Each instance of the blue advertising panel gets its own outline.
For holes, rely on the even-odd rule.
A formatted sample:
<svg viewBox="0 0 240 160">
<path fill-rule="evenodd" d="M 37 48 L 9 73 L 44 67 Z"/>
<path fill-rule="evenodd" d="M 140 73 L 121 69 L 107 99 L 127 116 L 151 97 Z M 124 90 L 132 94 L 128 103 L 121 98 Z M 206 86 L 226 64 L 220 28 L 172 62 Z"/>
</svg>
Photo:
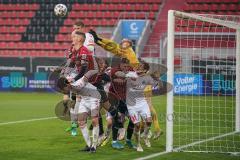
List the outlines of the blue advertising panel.
<svg viewBox="0 0 240 160">
<path fill-rule="evenodd" d="M 146 24 L 146 21 L 144 20 L 123 20 L 122 23 L 122 37 L 125 38 L 133 40 L 138 40 L 141 35 L 144 28 Z"/>
<path fill-rule="evenodd" d="M 40 72 L 32 74 L 25 74 L 21 72 L 10 72 L 9 74 L 0 76 L 0 91 L 51 91 L 49 92 L 53 91 L 52 87 L 55 85 L 55 81 L 51 80 L 48 80 L 48 73 L 44 72 Z"/>
<path fill-rule="evenodd" d="M 219 74 L 213 74 L 207 77 L 200 74 L 174 74 L 174 94 L 181 95 L 227 95 L 232 96 L 236 94 L 236 82 L 234 78 L 227 78 L 223 75 Z M 54 88 L 56 81 L 48 79 L 49 74 L 46 72 L 37 72 L 32 74 L 28 74 L 23 72 L 11 72 L 7 74 L 0 74 L 0 91 L 35 91 L 54 92 L 53 88 Z M 167 81 L 166 75 L 161 77 L 161 81 Z"/>
<path fill-rule="evenodd" d="M 174 94 L 187 95 L 202 95 L 203 93 L 203 79 L 202 75 L 196 74 L 175 74 L 174 77 Z"/>
<path fill-rule="evenodd" d="M 220 94 L 229 95 L 235 95 L 236 82 L 234 78 L 231 78 L 227 79 L 223 76 L 225 75 L 219 74 L 213 74 L 211 78 L 212 78 L 212 92 L 215 94 L 222 95 Z"/>
</svg>

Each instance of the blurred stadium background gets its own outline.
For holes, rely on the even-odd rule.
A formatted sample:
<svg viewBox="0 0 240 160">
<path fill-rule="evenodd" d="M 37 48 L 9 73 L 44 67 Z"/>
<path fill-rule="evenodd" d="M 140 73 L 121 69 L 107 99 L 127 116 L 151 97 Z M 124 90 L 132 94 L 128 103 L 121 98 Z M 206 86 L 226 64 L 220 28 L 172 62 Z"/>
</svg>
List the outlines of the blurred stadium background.
<svg viewBox="0 0 240 160">
<path fill-rule="evenodd" d="M 119 42 L 121 38 L 126 37 L 133 40 L 135 45 L 134 48 L 139 57 L 153 58 L 161 63 L 166 64 L 166 42 L 167 20 L 167 13 L 169 9 L 177 10 L 186 12 L 204 14 L 235 15 L 240 15 L 240 9 L 239 0 L 143 0 L 71 0 L 67 1 L 61 0 L 1 0 L 0 3 L 0 66 L 1 76 L 8 75 L 12 75 L 30 74 L 32 79 L 46 78 L 45 73 L 49 72 L 49 68 L 56 66 L 62 63 L 66 55 L 66 51 L 69 47 L 71 43 L 70 35 L 74 22 L 78 19 L 82 20 L 85 24 L 87 28 L 93 28 L 101 35 L 105 37 L 110 38 Z M 67 5 L 69 11 L 67 17 L 61 18 L 54 16 L 53 9 L 57 3 L 63 3 Z M 17 86 L 5 84 L 9 82 L 4 78 L 2 78 L 0 88 L 2 90 L 16 89 L 19 90 L 29 88 L 29 85 L 25 84 L 23 86 L 15 87 Z M 177 69 L 182 64 L 182 56 L 176 55 L 173 59 Z M 97 51 L 96 54 L 100 56 L 106 56 L 106 53 L 96 46 Z M 202 51 L 199 51 L 199 54 L 195 54 L 192 58 L 201 58 Z M 206 26 L 202 29 L 208 32 L 210 27 Z M 175 28 L 180 32 L 184 27 L 182 28 Z M 203 57 L 213 59 L 218 57 Z M 202 24 L 200 23 L 197 27 L 201 28 Z M 229 55 L 229 59 L 233 59 L 232 55 Z M 20 74 L 11 72 L 21 72 Z M 225 33 L 229 32 L 227 28 Z M 198 32 L 202 32 L 199 28 Z"/>
<path fill-rule="evenodd" d="M 118 42 L 123 38 L 128 38 L 134 41 L 134 49 L 139 57 L 166 64 L 167 53 L 166 52 L 167 45 L 166 41 L 167 33 L 167 14 L 170 9 L 191 13 L 204 14 L 231 15 L 240 15 L 240 0 L 0 0 L 0 92 L 0 97 L 1 101 L 0 108 L 0 132 L 1 136 L 0 159 L 46 159 L 50 153 L 52 159 L 64 159 L 75 158 L 80 155 L 74 152 L 74 149 L 79 147 L 80 138 L 74 141 L 62 131 L 68 125 L 58 120 L 30 122 L 30 123 L 6 125 L 10 122 L 47 117 L 54 117 L 54 105 L 61 99 L 61 95 L 50 94 L 52 82 L 47 79 L 51 68 L 63 63 L 66 57 L 66 50 L 71 46 L 71 40 L 70 36 L 74 22 L 78 19 L 82 20 L 88 29 L 93 28 L 102 36 L 113 39 Z M 188 60 L 192 62 L 191 71 L 196 73 L 207 72 L 202 70 L 207 64 L 212 65 L 207 59 L 217 60 L 224 59 L 224 63 L 219 65 L 235 66 L 236 59 L 233 54 L 221 54 L 225 57 L 218 57 L 218 55 L 206 54 L 208 47 L 203 45 L 203 48 L 197 49 L 198 53 L 193 55 Z M 139 154 L 129 150 L 125 152 L 120 152 L 112 150 L 109 145 L 107 150 L 101 148 L 96 159 L 128 159 L 140 157 L 165 150 L 165 137 L 158 142 L 154 142 L 152 150 L 147 149 L 146 152 Z M 220 154 L 178 153 L 174 153 L 161 158 L 166 159 L 239 159 L 239 157 L 234 157 Z M 68 16 L 61 18 L 54 16 L 53 10 L 54 6 L 59 3 L 67 4 L 68 10 Z M 175 70 L 180 71 L 185 66 L 189 64 L 184 61 L 184 56 L 179 54 L 174 57 Z M 166 96 L 160 96 L 161 103 L 158 101 L 156 96 L 154 102 L 159 113 L 165 113 L 166 109 Z M 204 26 L 200 22 L 193 31 L 196 33 L 204 32 L 211 33 L 208 26 Z M 228 94 L 234 95 L 234 89 L 222 94 L 222 88 L 214 91 L 209 91 L 215 95 Z M 99 56 L 106 56 L 109 54 L 96 46 L 96 54 Z M 234 31 L 227 29 L 221 28 L 221 34 L 226 33 L 231 35 Z M 165 121 L 159 114 L 162 128 L 165 129 Z M 182 26 L 175 29 L 178 32 L 184 31 L 187 27 Z M 89 159 L 94 157 L 89 155 L 84 155 L 78 159 Z M 228 49 L 236 47 L 235 45 L 227 45 Z M 209 74 L 217 72 L 215 70 L 209 70 Z M 212 41 L 209 46 L 214 47 L 215 43 Z M 45 93 L 30 93 L 33 91 Z M 213 104 L 211 100 L 204 104 L 209 103 Z M 108 156 L 103 156 L 103 154 L 111 154 Z M 230 42 L 235 43 L 235 38 Z M 67 146 L 60 146 L 67 143 Z M 83 142 L 80 147 L 84 147 Z M 43 131 L 39 128 L 45 128 Z M 234 102 L 233 98 L 230 102 Z M 26 154 L 30 154 L 29 158 Z M 114 156 L 118 153 L 118 157 Z"/>
</svg>

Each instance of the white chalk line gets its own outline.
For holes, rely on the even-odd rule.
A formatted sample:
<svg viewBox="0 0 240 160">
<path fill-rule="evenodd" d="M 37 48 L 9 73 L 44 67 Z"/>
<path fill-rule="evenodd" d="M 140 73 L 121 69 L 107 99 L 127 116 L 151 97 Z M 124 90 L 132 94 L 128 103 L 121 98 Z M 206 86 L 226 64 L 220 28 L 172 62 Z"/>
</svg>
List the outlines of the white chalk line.
<svg viewBox="0 0 240 160">
<path fill-rule="evenodd" d="M 0 123 L 0 126 L 8 125 L 12 124 L 16 124 L 28 122 L 40 121 L 44 120 L 55 119 L 58 117 L 46 117 L 42 118 L 38 118 L 32 119 L 22 120 L 16 121 L 4 122 Z"/>
</svg>

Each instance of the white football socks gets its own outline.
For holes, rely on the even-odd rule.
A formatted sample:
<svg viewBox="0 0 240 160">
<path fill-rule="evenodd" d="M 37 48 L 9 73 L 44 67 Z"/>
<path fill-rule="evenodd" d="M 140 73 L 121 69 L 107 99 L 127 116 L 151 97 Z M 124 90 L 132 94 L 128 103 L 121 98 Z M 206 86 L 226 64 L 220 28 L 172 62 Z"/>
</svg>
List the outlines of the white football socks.
<svg viewBox="0 0 240 160">
<path fill-rule="evenodd" d="M 81 131 L 85 141 L 88 147 L 91 147 L 91 141 L 88 130 L 87 125 L 83 128 L 81 128 Z"/>
<path fill-rule="evenodd" d="M 92 132 L 93 137 L 92 142 L 92 147 L 94 147 L 96 149 L 98 143 L 99 131 L 99 125 L 95 126 L 94 125 Z"/>
</svg>

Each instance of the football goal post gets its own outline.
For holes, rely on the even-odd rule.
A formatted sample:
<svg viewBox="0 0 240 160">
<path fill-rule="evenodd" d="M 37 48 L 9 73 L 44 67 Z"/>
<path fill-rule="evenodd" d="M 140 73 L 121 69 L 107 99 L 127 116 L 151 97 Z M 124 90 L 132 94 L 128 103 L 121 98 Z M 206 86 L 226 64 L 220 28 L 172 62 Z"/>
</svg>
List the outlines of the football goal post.
<svg viewBox="0 0 240 160">
<path fill-rule="evenodd" d="M 199 152 L 240 153 L 240 16 L 210 15 L 187 13 L 170 10 L 168 14 L 168 35 L 167 58 L 167 81 L 173 85 L 173 90 L 167 94 L 167 115 L 166 152 L 176 151 Z"/>
</svg>

